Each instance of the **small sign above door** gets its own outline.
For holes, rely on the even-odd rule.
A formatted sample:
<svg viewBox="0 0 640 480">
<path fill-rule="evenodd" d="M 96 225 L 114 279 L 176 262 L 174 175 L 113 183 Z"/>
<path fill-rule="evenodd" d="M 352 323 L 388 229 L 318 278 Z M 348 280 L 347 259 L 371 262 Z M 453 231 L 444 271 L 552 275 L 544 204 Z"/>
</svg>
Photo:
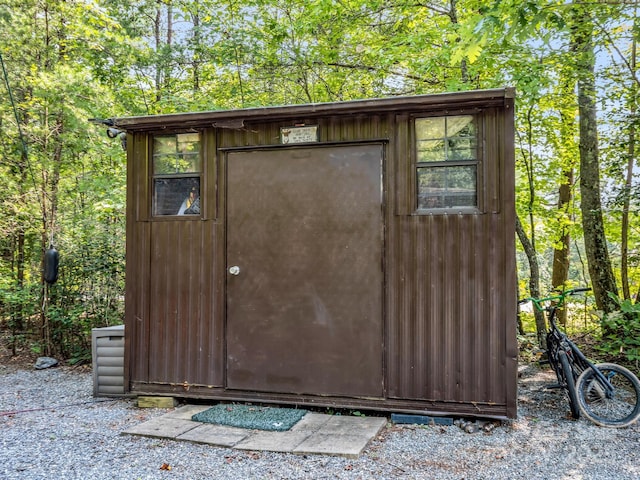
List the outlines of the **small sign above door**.
<svg viewBox="0 0 640 480">
<path fill-rule="evenodd" d="M 281 127 L 280 130 L 282 144 L 307 143 L 318 142 L 318 125 L 308 125 L 302 126 Z"/>
</svg>

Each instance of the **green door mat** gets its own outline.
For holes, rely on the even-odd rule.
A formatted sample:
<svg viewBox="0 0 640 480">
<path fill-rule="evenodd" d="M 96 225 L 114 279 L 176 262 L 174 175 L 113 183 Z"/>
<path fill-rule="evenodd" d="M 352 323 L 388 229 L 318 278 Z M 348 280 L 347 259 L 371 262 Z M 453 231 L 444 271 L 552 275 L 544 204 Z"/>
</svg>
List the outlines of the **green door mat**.
<svg viewBox="0 0 640 480">
<path fill-rule="evenodd" d="M 271 431 L 287 431 L 299 421 L 307 412 L 307 410 L 287 408 L 281 408 L 246 405 L 224 404 L 218 404 L 213 407 L 192 416 L 192 421 L 217 424 L 249 429 L 253 429 Z"/>
</svg>

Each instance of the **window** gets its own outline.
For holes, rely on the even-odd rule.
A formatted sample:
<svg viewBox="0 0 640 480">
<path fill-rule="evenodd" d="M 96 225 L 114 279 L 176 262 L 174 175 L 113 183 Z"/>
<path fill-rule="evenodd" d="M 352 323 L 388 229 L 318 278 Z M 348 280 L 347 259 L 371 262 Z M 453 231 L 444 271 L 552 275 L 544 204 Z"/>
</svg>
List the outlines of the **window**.
<svg viewBox="0 0 640 480">
<path fill-rule="evenodd" d="M 416 175 L 417 183 L 418 210 L 439 209 L 463 207 L 477 208 L 478 204 L 477 186 L 478 182 L 478 148 L 476 118 L 470 115 L 427 118 L 419 118 L 415 120 Z"/>
<path fill-rule="evenodd" d="M 174 215 L 200 215 L 200 190 L 201 168 L 200 133 L 183 133 L 171 135 L 159 135 L 153 137 L 153 151 L 152 155 L 153 171 L 153 216 Z"/>
</svg>

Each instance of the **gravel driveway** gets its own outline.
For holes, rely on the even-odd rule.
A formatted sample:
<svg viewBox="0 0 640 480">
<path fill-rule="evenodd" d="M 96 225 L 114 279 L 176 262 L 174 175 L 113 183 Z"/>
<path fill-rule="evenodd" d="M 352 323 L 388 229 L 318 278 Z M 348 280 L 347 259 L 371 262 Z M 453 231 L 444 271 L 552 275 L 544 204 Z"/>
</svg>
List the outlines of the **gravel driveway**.
<svg viewBox="0 0 640 480">
<path fill-rule="evenodd" d="M 406 478 L 417 479 L 640 479 L 640 425 L 618 430 L 597 427 L 585 420 L 573 421 L 567 418 L 568 409 L 562 392 L 542 389 L 545 384 L 554 381 L 551 372 L 531 367 L 524 368 L 520 380 L 518 420 L 501 424 L 490 432 L 467 433 L 457 426 L 443 427 L 391 425 L 371 443 L 359 459 L 260 452 L 244 452 L 195 444 L 119 435 L 124 430 L 167 411 L 138 409 L 130 399 L 109 400 L 92 398 L 92 379 L 90 373 L 61 368 L 35 371 L 0 365 L 0 479 L 110 479 L 388 479 Z"/>
</svg>

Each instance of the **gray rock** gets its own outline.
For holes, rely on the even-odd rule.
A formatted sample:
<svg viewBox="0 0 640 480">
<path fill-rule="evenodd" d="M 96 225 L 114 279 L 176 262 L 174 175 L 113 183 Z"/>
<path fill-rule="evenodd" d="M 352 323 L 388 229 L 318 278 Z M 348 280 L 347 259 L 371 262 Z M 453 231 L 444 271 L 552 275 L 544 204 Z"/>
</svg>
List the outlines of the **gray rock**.
<svg viewBox="0 0 640 480">
<path fill-rule="evenodd" d="M 35 369 L 42 370 L 40 369 L 45 369 L 57 366 L 59 362 L 55 359 L 51 357 L 39 357 L 36 361 L 35 365 Z"/>
</svg>

